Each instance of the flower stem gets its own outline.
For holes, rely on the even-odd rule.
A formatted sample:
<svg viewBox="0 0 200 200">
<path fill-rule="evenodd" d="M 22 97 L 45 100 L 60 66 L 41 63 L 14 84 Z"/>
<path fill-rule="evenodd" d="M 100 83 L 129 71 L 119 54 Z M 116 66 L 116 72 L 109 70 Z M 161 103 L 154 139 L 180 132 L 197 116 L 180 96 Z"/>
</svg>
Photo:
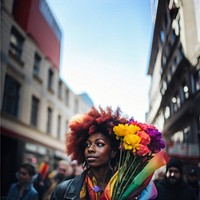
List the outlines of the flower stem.
<svg viewBox="0 0 200 200">
<path fill-rule="evenodd" d="M 116 183 L 114 190 L 114 194 L 112 199 L 114 200 L 118 200 L 119 199 L 118 197 L 120 196 L 122 188 L 123 188 L 123 183 L 122 179 L 123 181 L 125 174 L 126 176 L 126 171 L 128 164 L 128 163 L 130 156 L 130 152 L 128 151 L 127 150 L 123 156 L 125 157 L 124 161 L 125 160 L 122 164 L 120 169 L 119 170 L 119 176 L 118 176 L 119 178 Z"/>
<path fill-rule="evenodd" d="M 126 188 L 130 183 L 130 182 L 135 176 L 135 172 L 136 172 L 138 167 L 139 167 L 141 163 L 139 161 L 135 168 L 132 172 L 128 179 L 128 181 L 127 181 L 122 189 L 122 190 L 118 199 L 120 199 L 120 198 L 123 194 Z M 136 158 L 134 158 L 133 162 L 135 162 Z"/>
</svg>

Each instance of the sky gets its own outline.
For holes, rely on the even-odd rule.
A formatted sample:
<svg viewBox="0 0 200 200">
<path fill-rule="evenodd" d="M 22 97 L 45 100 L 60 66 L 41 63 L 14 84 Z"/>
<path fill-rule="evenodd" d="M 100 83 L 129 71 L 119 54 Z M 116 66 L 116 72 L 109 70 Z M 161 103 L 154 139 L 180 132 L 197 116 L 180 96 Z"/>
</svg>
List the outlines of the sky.
<svg viewBox="0 0 200 200">
<path fill-rule="evenodd" d="M 60 75 L 63 80 L 75 94 L 86 92 L 92 100 L 95 106 L 103 106 L 101 107 L 111 106 L 115 109 L 118 105 L 124 114 L 134 118 L 136 120 L 145 122 L 145 114 L 148 110 L 149 106 L 149 99 L 148 95 L 150 86 L 150 76 L 147 75 L 152 34 L 152 21 L 150 0 L 46 0 L 62 32 L 62 36 L 60 68 Z"/>
</svg>

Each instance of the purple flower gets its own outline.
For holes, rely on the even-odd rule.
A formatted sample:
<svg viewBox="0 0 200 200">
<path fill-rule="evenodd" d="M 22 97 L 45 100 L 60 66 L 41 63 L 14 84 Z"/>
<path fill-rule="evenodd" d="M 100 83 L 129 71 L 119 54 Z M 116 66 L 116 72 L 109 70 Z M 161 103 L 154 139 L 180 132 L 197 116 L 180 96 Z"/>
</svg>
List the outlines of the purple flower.
<svg viewBox="0 0 200 200">
<path fill-rule="evenodd" d="M 165 148 L 165 143 L 162 139 L 162 135 L 161 132 L 157 131 L 159 130 L 153 129 L 148 129 L 147 132 L 151 138 L 151 141 L 148 147 L 149 147 L 149 148 L 153 153 L 157 153 L 158 152 L 162 149 Z"/>
<path fill-rule="evenodd" d="M 133 123 L 134 122 L 135 122 L 134 118 L 132 117 L 129 121 L 128 123 L 129 125 Z"/>
</svg>

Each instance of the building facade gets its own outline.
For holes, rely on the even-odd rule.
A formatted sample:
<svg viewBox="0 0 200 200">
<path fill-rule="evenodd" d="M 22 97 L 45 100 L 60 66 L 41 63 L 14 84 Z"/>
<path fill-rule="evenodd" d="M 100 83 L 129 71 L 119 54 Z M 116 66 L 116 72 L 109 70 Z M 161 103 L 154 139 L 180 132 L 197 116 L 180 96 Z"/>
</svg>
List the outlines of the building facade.
<svg viewBox="0 0 200 200">
<path fill-rule="evenodd" d="M 88 111 L 94 104 L 87 94 L 76 95 L 59 76 L 60 58 L 60 53 L 62 38 L 62 34 L 45 0 L 7 0 L 1 2 L 1 94 L 0 98 L 1 112 L 1 165 L 1 189 L 2 195 L 6 195 L 10 185 L 15 179 L 15 173 L 21 163 L 26 162 L 31 162 L 38 166 L 42 161 L 47 160 L 52 168 L 58 159 L 67 159 L 65 152 L 65 134 L 68 129 L 68 124 L 70 119 L 74 115 Z"/>
<path fill-rule="evenodd" d="M 150 97 L 149 110 L 147 114 L 147 122 L 155 124 L 162 132 L 167 145 L 166 150 L 169 156 L 174 156 L 178 157 L 184 162 L 185 170 L 189 169 L 192 166 L 200 166 L 199 154 L 200 150 L 200 76 L 200 0 L 169 0 L 165 1 L 159 0 L 157 1 L 152 1 L 152 6 L 154 25 L 154 29 L 152 39 L 152 44 L 148 69 L 148 75 L 150 75 L 152 80 L 149 93 Z"/>
</svg>

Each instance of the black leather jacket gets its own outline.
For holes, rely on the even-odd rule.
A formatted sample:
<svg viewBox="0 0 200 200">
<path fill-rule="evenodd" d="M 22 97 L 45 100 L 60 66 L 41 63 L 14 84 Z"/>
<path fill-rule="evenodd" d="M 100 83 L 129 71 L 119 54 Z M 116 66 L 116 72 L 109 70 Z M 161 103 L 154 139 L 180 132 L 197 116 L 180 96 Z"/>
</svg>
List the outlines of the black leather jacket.
<svg viewBox="0 0 200 200">
<path fill-rule="evenodd" d="M 80 191 L 82 187 L 87 171 L 84 171 L 81 175 L 77 176 L 73 179 L 67 180 L 59 184 L 55 189 L 51 197 L 51 200 L 80 200 Z"/>
</svg>

